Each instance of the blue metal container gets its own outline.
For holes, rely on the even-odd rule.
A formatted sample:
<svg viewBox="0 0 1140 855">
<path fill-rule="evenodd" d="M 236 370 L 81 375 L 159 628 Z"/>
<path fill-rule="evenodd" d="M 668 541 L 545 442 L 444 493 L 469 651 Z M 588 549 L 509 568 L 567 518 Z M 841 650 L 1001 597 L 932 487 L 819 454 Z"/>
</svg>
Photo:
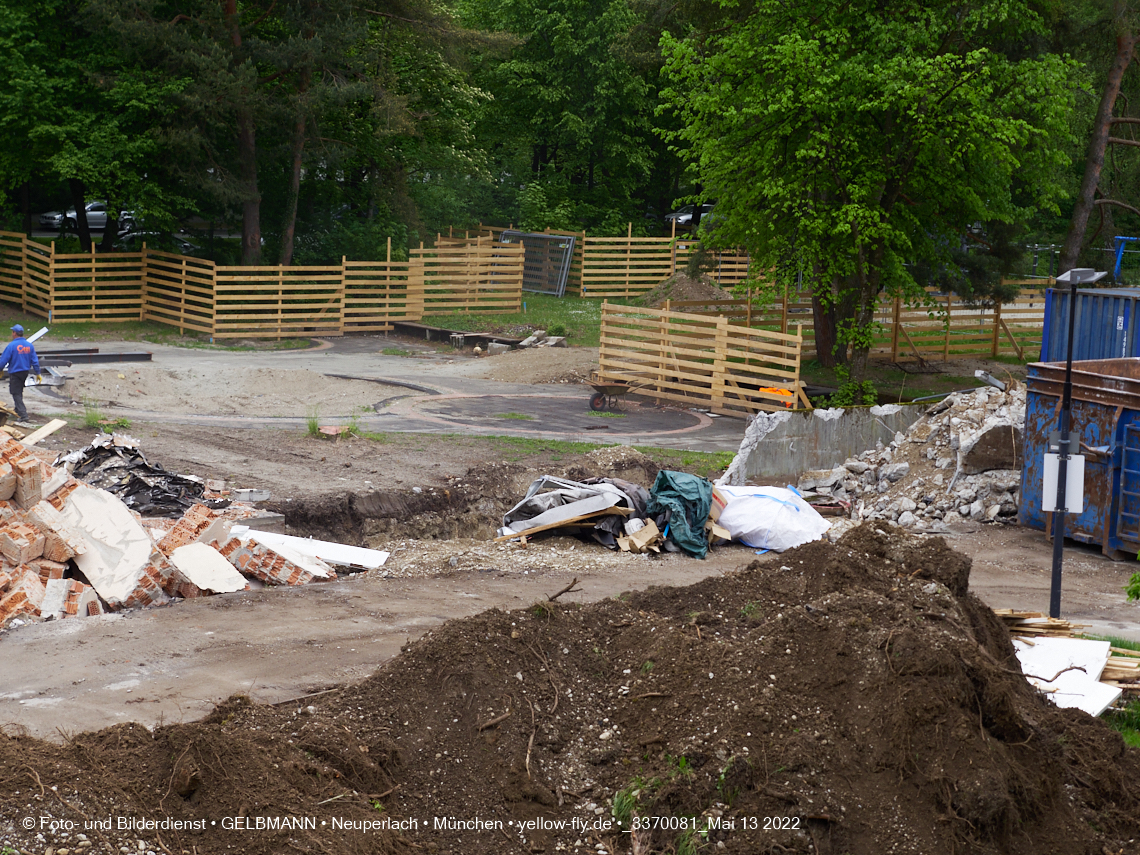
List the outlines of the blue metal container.
<svg viewBox="0 0 1140 855">
<path fill-rule="evenodd" d="M 1104 289 L 1077 289 L 1073 361 L 1121 358 L 1140 356 L 1140 335 L 1137 328 L 1140 323 L 1140 288 L 1108 288 Z M 1052 288 L 1046 291 L 1041 355 L 1040 362 L 1057 362 L 1067 360 L 1070 289 Z"/>
<path fill-rule="evenodd" d="M 1114 558 L 1135 557 L 1140 550 L 1140 358 L 1082 361 L 1073 366 L 1073 400 L 1071 436 L 1085 458 L 1084 511 L 1067 519 L 1066 535 L 1082 542 L 1100 544 L 1104 553 Z M 1019 501 L 1019 522 L 1050 533 L 1052 513 L 1044 513 L 1042 492 L 1044 459 L 1050 433 L 1057 429 L 1065 371 L 1065 362 L 1035 363 L 1028 366 L 1026 423 L 1024 435 L 1024 460 Z"/>
</svg>

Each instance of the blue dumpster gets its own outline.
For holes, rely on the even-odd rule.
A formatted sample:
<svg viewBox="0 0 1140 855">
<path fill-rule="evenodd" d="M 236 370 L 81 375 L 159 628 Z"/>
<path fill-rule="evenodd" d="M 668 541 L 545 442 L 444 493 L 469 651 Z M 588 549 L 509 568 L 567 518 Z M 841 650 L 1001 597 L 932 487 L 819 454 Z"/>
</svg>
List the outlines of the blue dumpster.
<svg viewBox="0 0 1140 855">
<path fill-rule="evenodd" d="M 1115 558 L 1135 557 L 1140 551 L 1140 357 L 1083 361 L 1073 365 L 1073 400 L 1071 436 L 1085 457 L 1084 510 L 1080 515 L 1067 517 L 1066 535 L 1082 542 L 1100 544 L 1105 555 Z M 1044 458 L 1050 433 L 1057 429 L 1065 371 L 1065 362 L 1034 363 L 1028 366 L 1024 458 L 1019 505 L 1020 524 L 1050 532 L 1051 515 L 1043 512 L 1042 491 Z"/>
<path fill-rule="evenodd" d="M 1101 289 L 1078 289 L 1077 294 L 1073 352 L 1074 361 L 1140 356 L 1140 288 L 1105 288 Z M 1040 362 L 1058 362 L 1067 359 L 1067 342 L 1071 293 L 1069 289 L 1051 288 L 1046 293 Z"/>
</svg>

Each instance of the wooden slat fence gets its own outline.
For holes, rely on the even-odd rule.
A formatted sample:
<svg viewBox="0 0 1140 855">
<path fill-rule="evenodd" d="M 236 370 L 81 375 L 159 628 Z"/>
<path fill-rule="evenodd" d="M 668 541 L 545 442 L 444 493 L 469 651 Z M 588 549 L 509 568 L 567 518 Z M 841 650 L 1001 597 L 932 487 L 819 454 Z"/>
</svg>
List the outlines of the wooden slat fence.
<svg viewBox="0 0 1140 855">
<path fill-rule="evenodd" d="M 607 301 L 602 305 L 599 374 L 603 379 L 633 383 L 641 393 L 658 399 L 696 406 L 709 406 L 715 413 L 735 413 L 785 409 L 790 401 L 797 406 L 811 407 L 799 379 L 802 337 L 732 325 L 727 320 L 658 309 L 644 309 L 613 305 Z"/>
<path fill-rule="evenodd" d="M 74 254 L 53 254 L 50 299 L 41 309 L 47 308 L 52 321 L 136 321 L 142 319 L 145 270 L 144 252 L 99 254 L 94 252 Z"/>
<path fill-rule="evenodd" d="M 20 305 L 25 312 L 60 320 L 154 320 L 198 333 L 222 336 L 271 337 L 389 331 L 394 320 L 420 320 L 426 314 L 461 312 L 509 313 L 521 310 L 523 247 L 498 243 L 486 235 L 498 231 L 483 226 L 475 234 L 440 236 L 437 247 L 413 249 L 408 261 L 392 261 L 390 241 L 384 261 L 347 261 L 325 267 L 217 267 L 210 261 L 146 249 L 138 253 L 63 255 L 18 233 L 0 232 L 0 299 Z M 1041 345 L 1045 289 L 1054 280 L 1044 278 L 1007 281 L 1023 288 L 1018 298 L 999 307 L 968 305 L 956 297 L 931 293 L 929 305 L 913 307 L 891 300 L 878 307 L 874 353 L 896 361 L 918 358 L 943 361 L 959 357 L 1032 353 Z M 624 238 L 590 238 L 581 233 L 548 232 L 576 236 L 575 264 L 567 290 L 588 296 L 637 297 L 686 265 L 691 245 L 686 238 L 634 238 L 630 229 Z M 804 295 L 786 294 L 772 302 L 727 298 L 710 301 L 672 301 L 666 310 L 710 318 L 723 317 L 730 326 L 799 337 L 802 352 L 815 353 L 811 303 Z M 718 263 L 725 287 L 747 277 L 747 256 L 722 255 Z"/>
<path fill-rule="evenodd" d="M 524 249 L 521 245 L 509 244 L 478 238 L 475 243 L 429 248 L 412 249 L 409 254 L 420 278 L 425 315 L 436 315 L 457 312 L 510 313 L 521 311 Z"/>
<path fill-rule="evenodd" d="M 143 318 L 176 326 L 182 334 L 189 331 L 214 335 L 215 301 L 214 285 L 217 268 L 213 261 L 146 249 L 146 263 L 143 305 Z"/>
<path fill-rule="evenodd" d="M 343 266 L 220 267 L 215 269 L 214 303 L 214 335 L 222 337 L 273 338 L 310 335 L 340 335 L 345 292 Z"/>
<path fill-rule="evenodd" d="M 24 235 L 4 232 L 0 232 L 0 300 L 16 304 L 23 304 L 24 264 L 25 245 L 28 241 Z"/>
<path fill-rule="evenodd" d="M 931 293 L 929 305 L 908 307 L 897 299 L 884 302 L 875 311 L 877 327 L 871 354 L 888 357 L 893 361 L 916 359 L 939 361 L 982 356 L 1015 355 L 1021 358 L 1040 349 L 1044 312 L 1044 289 L 1052 280 L 1011 280 L 1006 284 L 1039 285 L 1037 289 L 1024 287 L 1014 301 L 998 306 L 970 305 L 957 296 Z M 800 329 L 805 353 L 815 353 L 813 317 L 810 299 L 798 299 L 794 293 L 767 305 L 758 305 L 746 297 L 709 300 L 668 301 L 665 308 L 708 317 L 719 316 L 743 326 L 768 329 L 788 334 Z"/>
</svg>

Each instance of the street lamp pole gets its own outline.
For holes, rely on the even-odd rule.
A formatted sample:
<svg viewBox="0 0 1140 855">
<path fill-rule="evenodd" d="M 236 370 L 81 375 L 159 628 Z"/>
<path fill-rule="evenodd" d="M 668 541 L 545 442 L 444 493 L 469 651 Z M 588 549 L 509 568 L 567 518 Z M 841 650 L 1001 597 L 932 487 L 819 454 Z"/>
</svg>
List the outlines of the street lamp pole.
<svg viewBox="0 0 1140 855">
<path fill-rule="evenodd" d="M 1070 297 L 1068 307 L 1068 334 L 1066 367 L 1059 423 L 1059 440 L 1056 445 L 1058 458 L 1057 489 L 1055 508 L 1053 515 L 1053 553 L 1049 613 L 1050 618 L 1060 618 L 1062 572 L 1066 506 L 1067 473 L 1070 450 L 1070 434 L 1072 399 L 1072 369 L 1077 292 L 1079 285 L 1092 285 L 1108 274 L 1087 268 L 1074 268 L 1058 276 L 1056 282 L 1070 284 Z"/>
</svg>

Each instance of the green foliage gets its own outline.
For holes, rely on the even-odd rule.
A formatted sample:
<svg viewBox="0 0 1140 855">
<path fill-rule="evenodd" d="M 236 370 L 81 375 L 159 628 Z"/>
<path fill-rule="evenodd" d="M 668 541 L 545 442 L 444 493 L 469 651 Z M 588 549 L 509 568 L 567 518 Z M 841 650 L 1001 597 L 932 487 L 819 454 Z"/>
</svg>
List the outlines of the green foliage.
<svg viewBox="0 0 1140 855">
<path fill-rule="evenodd" d="M 835 373 L 840 382 L 838 390 L 828 397 L 828 407 L 848 407 L 862 405 L 873 405 L 877 403 L 878 397 L 874 382 L 868 379 L 857 381 L 851 378 L 849 370 L 843 366 L 838 366 Z"/>
<path fill-rule="evenodd" d="M 557 322 L 550 325 L 546 330 L 548 336 L 566 337 L 567 333 L 566 325 L 560 322 Z"/>
<path fill-rule="evenodd" d="M 856 357 L 854 378 L 861 381 L 871 337 L 874 306 L 882 293 L 922 299 L 913 264 L 951 271 L 950 280 L 979 283 L 964 273 L 954 251 L 976 237 L 984 244 L 988 224 L 1017 224 L 1041 210 L 1058 210 L 1073 94 L 1073 64 L 1040 48 L 1043 23 L 1027 0 L 970 0 L 963 4 L 874 2 L 869 0 L 820 7 L 763 0 L 744 8 L 719 0 L 727 18 L 713 32 L 663 37 L 668 85 L 661 97 L 684 124 L 667 138 L 690 147 L 688 157 L 708 197 L 718 200 L 715 232 L 704 235 L 711 244 L 748 247 L 760 269 L 771 269 L 777 287 L 801 274 L 833 321 L 833 329 L 816 332 L 830 361 Z"/>
<path fill-rule="evenodd" d="M 529 415 L 515 412 L 508 412 L 506 413 L 500 413 L 494 414 L 494 417 L 509 420 L 523 420 L 527 421 L 534 420 L 534 417 Z"/>
<path fill-rule="evenodd" d="M 625 418 L 626 414 L 614 411 L 588 410 L 585 414 L 590 417 L 605 418 L 615 419 L 618 418 Z"/>
<path fill-rule="evenodd" d="M 307 435 L 312 438 L 316 438 L 320 437 L 320 429 L 319 406 L 315 405 L 308 408 L 306 418 Z"/>
<path fill-rule="evenodd" d="M 1136 600 L 1140 600 L 1140 573 L 1135 573 L 1130 579 L 1124 589 L 1128 600 L 1132 601 Z"/>
</svg>

